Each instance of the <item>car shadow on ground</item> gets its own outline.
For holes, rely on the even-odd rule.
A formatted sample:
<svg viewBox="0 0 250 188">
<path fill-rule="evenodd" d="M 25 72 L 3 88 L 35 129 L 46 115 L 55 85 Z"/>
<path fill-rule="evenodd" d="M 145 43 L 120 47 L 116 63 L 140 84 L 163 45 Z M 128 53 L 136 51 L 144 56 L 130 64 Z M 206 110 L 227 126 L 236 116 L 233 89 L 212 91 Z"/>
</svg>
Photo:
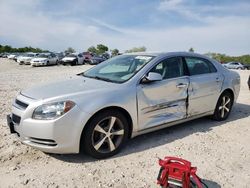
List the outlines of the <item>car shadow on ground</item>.
<svg viewBox="0 0 250 188">
<path fill-rule="evenodd" d="M 202 133 L 211 131 L 213 127 L 220 126 L 228 122 L 232 122 L 240 119 L 245 118 L 250 116 L 250 105 L 236 103 L 229 117 L 226 121 L 214 121 L 207 117 L 205 117 L 194 120 L 184 123 L 170 127 L 157 131 L 145 134 L 145 135 L 138 136 L 128 141 L 125 148 L 118 154 L 111 158 L 116 158 L 128 155 L 132 153 L 140 152 L 152 148 L 160 146 L 185 137 L 192 134 L 197 133 Z M 55 154 L 49 154 L 50 156 L 63 161 L 73 163 L 77 163 L 92 162 L 97 160 L 83 154 L 69 154 L 65 155 Z"/>
<path fill-rule="evenodd" d="M 222 186 L 217 183 L 210 180 L 202 179 L 202 182 L 204 182 L 206 186 L 203 185 L 204 188 L 207 186 L 209 188 L 222 188 L 220 187 Z"/>
</svg>

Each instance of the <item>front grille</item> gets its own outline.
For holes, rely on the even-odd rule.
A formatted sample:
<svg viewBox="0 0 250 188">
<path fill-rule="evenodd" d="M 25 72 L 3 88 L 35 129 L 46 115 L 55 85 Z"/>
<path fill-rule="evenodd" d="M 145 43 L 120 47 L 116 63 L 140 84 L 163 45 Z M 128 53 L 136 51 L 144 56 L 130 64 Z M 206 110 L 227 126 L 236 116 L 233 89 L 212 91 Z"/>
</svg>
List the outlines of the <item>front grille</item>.
<svg viewBox="0 0 250 188">
<path fill-rule="evenodd" d="M 19 124 L 21 119 L 21 117 L 14 114 L 12 114 L 12 121 L 17 124 Z"/>
<path fill-rule="evenodd" d="M 28 106 L 29 105 L 25 103 L 21 101 L 20 102 L 17 98 L 15 101 L 15 103 L 24 109 L 26 109 Z"/>
<path fill-rule="evenodd" d="M 48 139 L 44 139 L 38 138 L 30 137 L 28 138 L 30 142 L 32 142 L 36 144 L 39 144 L 49 146 L 56 146 L 57 144 L 54 140 Z"/>
</svg>

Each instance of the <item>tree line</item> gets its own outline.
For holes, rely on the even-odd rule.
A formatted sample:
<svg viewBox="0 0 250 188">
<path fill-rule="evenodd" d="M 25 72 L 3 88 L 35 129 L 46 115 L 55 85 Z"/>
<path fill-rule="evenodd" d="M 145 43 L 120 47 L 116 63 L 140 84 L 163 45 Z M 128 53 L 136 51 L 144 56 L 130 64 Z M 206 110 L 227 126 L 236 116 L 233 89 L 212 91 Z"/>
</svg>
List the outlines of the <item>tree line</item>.
<svg viewBox="0 0 250 188">
<path fill-rule="evenodd" d="M 211 52 L 204 54 L 212 58 L 217 60 L 218 61 L 222 63 L 233 62 L 231 61 L 238 62 L 245 64 L 249 64 L 250 66 L 250 55 L 233 56 L 229 56 L 225 54 L 216 53 L 212 53 Z"/>
<path fill-rule="evenodd" d="M 44 52 L 48 52 L 48 50 L 42 50 L 44 49 L 30 47 L 30 46 L 28 47 L 14 48 L 9 45 L 1 45 L 0 43 L 0 53 L 19 53 L 30 52 L 39 53 Z"/>
<path fill-rule="evenodd" d="M 210 52 L 203 54 L 211 58 L 215 59 L 220 62 L 222 63 L 233 62 L 239 62 L 241 63 L 250 65 L 250 56 L 249 54 L 238 56 L 229 56 L 225 54 Z M 194 50 L 195 49 L 191 48 L 187 51 L 192 52 L 194 52 Z"/>
</svg>

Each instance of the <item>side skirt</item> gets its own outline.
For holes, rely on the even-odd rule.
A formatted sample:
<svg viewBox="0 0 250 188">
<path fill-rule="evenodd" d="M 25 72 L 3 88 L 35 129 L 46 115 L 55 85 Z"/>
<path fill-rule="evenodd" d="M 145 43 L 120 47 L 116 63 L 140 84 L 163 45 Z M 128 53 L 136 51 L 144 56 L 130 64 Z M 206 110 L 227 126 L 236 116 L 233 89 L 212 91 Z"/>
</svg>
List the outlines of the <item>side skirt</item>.
<svg viewBox="0 0 250 188">
<path fill-rule="evenodd" d="M 182 123 L 192 120 L 200 118 L 206 116 L 212 115 L 214 111 L 211 111 L 197 115 L 185 118 L 186 119 L 183 119 L 175 121 L 165 124 L 161 124 L 151 128 L 149 128 L 142 130 L 132 133 L 131 138 L 147 133 L 159 130 L 165 128 L 176 125 Z"/>
</svg>

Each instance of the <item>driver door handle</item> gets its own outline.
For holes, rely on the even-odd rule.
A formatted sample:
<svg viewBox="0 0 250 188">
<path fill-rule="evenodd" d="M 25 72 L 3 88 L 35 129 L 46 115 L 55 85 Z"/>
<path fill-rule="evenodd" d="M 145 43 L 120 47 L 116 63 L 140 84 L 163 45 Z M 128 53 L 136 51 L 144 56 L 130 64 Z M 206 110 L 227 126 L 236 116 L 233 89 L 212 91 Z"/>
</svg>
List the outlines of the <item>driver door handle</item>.
<svg viewBox="0 0 250 188">
<path fill-rule="evenodd" d="M 176 85 L 177 88 L 183 88 L 187 87 L 187 84 L 182 83 L 178 83 L 180 84 Z"/>
</svg>

